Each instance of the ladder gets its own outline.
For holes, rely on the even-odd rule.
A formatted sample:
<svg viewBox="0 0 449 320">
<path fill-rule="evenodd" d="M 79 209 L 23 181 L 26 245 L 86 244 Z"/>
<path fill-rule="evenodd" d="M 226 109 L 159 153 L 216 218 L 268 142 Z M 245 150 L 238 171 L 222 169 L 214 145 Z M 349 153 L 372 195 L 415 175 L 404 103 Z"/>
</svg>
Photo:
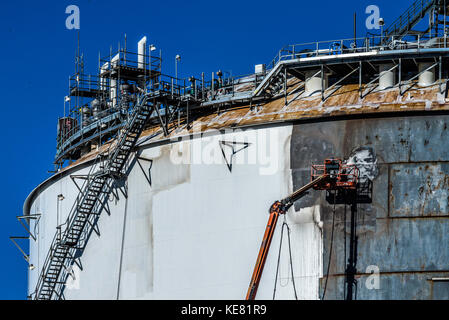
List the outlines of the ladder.
<svg viewBox="0 0 449 320">
<path fill-rule="evenodd" d="M 107 158 L 102 154 L 97 157 L 85 182 L 81 188 L 67 220 L 64 232 L 57 231 L 51 245 L 36 286 L 34 299 L 41 300 L 62 299 L 62 292 L 65 286 L 65 282 L 71 271 L 71 267 L 75 262 L 76 254 L 86 245 L 90 232 L 94 229 L 95 222 L 100 215 L 109 196 L 112 191 L 114 182 L 126 175 L 124 171 L 132 151 L 137 142 L 154 107 L 148 103 L 148 94 L 140 95 L 127 123 L 120 133 L 115 145 L 112 146 Z M 99 170 L 95 170 L 97 162 L 101 164 Z"/>
</svg>

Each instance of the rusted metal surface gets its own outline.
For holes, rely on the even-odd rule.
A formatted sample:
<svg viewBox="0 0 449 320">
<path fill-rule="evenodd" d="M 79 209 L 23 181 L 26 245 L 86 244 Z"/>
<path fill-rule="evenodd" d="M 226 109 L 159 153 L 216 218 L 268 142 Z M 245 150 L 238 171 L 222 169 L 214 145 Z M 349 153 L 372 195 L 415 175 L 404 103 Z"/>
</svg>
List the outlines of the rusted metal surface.
<svg viewBox="0 0 449 320">
<path fill-rule="evenodd" d="M 420 116 L 376 119 L 348 120 L 294 125 L 291 146 L 291 159 L 293 187 L 297 188 L 309 180 L 308 171 L 309 165 L 329 156 L 348 158 L 356 150 L 373 150 L 368 160 L 376 163 L 376 170 L 369 171 L 373 179 L 373 204 L 358 205 L 358 268 L 357 299 L 447 299 L 449 287 L 440 283 L 436 285 L 428 279 L 449 275 L 449 162 L 447 128 L 449 116 Z M 346 258 L 348 257 L 350 208 L 346 208 L 346 225 L 344 205 L 336 206 L 333 246 L 330 268 L 330 275 L 325 299 L 344 299 L 345 233 L 347 237 L 346 246 Z M 323 224 L 324 265 L 327 266 L 331 241 L 333 206 L 326 202 L 324 193 L 313 193 L 300 200 L 296 206 L 296 210 L 320 204 Z M 368 278 L 367 270 L 368 266 L 378 266 L 380 273 L 380 289 L 368 289 L 365 282 Z M 325 285 L 322 278 L 321 289 Z"/>
<path fill-rule="evenodd" d="M 390 168 L 390 182 L 391 186 L 390 193 L 391 216 L 394 217 L 445 216 L 449 215 L 449 197 L 448 193 L 449 187 L 449 163 L 437 163 L 413 164 L 404 164 L 392 165 Z"/>
<path fill-rule="evenodd" d="M 397 89 L 371 93 L 361 100 L 356 86 L 348 85 L 341 88 L 324 103 L 320 97 L 298 98 L 294 91 L 301 83 L 297 82 L 289 84 L 288 106 L 284 102 L 284 97 L 261 105 L 245 106 L 223 112 L 213 113 L 194 120 L 190 129 L 182 128 L 172 131 L 168 138 L 156 127 L 145 130 L 142 140 L 146 143 L 156 142 L 213 130 L 310 119 L 315 119 L 316 123 L 294 123 L 291 141 L 291 163 L 293 188 L 299 188 L 310 180 L 310 165 L 329 157 L 346 158 L 361 150 L 370 150 L 377 167 L 371 171 L 373 181 L 373 204 L 359 206 L 358 221 L 358 270 L 357 299 L 447 299 L 449 288 L 444 282 L 436 282 L 428 279 L 449 276 L 449 177 L 449 115 L 433 115 L 432 111 L 449 111 L 449 104 L 439 90 L 438 85 L 426 88 L 413 88 L 401 97 Z M 326 299 L 343 299 L 345 260 L 344 230 L 349 231 L 349 222 L 344 223 L 344 206 L 338 206 L 336 212 L 336 223 Z M 324 248 L 323 265 L 328 266 L 333 207 L 326 202 L 324 193 L 314 192 L 301 199 L 295 206 L 296 210 L 321 205 L 321 218 L 324 222 L 323 233 L 323 244 Z M 371 290 L 366 287 L 367 266 L 378 266 L 380 273 L 380 290 Z M 350 115 L 370 115 L 366 119 L 319 121 L 325 118 Z M 94 151 L 71 166 L 93 159 L 98 151 Z M 420 111 L 422 116 L 405 115 L 406 111 Z M 391 112 L 393 118 L 384 117 Z M 345 215 L 349 219 L 349 208 Z M 375 114 L 383 114 L 377 119 Z"/>
<path fill-rule="evenodd" d="M 283 96 L 265 103 L 254 104 L 251 109 L 249 105 L 223 111 L 219 110 L 193 120 L 189 129 L 184 126 L 171 131 L 168 136 L 164 136 L 160 127 L 152 127 L 142 133 L 142 140 L 159 131 L 159 135 L 151 139 L 152 142 L 184 136 L 195 133 L 228 128 L 245 127 L 257 125 L 300 120 L 310 120 L 341 116 L 374 115 L 380 113 L 390 113 L 396 115 L 402 112 L 420 111 L 424 112 L 441 111 L 449 111 L 449 103 L 440 92 L 440 85 L 437 84 L 426 88 L 414 87 L 401 96 L 398 88 L 373 92 L 361 99 L 357 85 L 345 85 L 340 88 L 329 98 L 322 103 L 320 95 L 311 97 L 305 97 L 300 93 L 304 83 L 296 79 L 289 79 L 288 84 L 287 106 Z M 404 129 L 402 135 L 407 130 L 410 139 L 422 137 L 421 128 L 412 127 Z M 87 156 L 77 160 L 75 164 L 83 162 L 98 152 L 94 151 Z M 438 144 L 434 140 L 427 139 L 423 142 L 432 145 Z M 441 138 L 449 137 L 449 133 L 446 128 Z M 440 132 L 438 127 L 433 130 Z M 413 147 L 419 149 L 418 144 Z M 175 128 L 177 123 L 172 123 Z M 445 152 L 449 155 L 449 149 Z"/>
<path fill-rule="evenodd" d="M 437 273 L 387 273 L 381 274 L 381 286 L 379 290 L 369 290 L 364 289 L 370 275 L 359 275 L 356 277 L 357 281 L 357 299 L 362 300 L 424 300 L 422 299 L 447 300 L 449 297 L 449 282 L 437 282 L 430 280 L 435 277 L 447 277 L 449 273 Z M 326 295 L 326 299 L 337 300 L 344 299 L 344 276 L 329 277 Z M 324 286 L 323 279 L 321 285 Z"/>
</svg>

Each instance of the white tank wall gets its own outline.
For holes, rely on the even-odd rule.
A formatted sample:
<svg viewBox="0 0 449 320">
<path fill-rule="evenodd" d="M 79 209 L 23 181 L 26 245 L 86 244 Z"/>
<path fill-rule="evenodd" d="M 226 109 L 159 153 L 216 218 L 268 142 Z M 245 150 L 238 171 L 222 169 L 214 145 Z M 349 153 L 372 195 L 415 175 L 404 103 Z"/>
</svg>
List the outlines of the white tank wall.
<svg viewBox="0 0 449 320">
<path fill-rule="evenodd" d="M 151 171 L 152 188 L 148 183 L 139 166 L 135 164 L 128 178 L 129 196 L 127 202 L 119 192 L 120 201 L 110 201 L 111 215 L 103 211 L 98 224 L 101 236 L 93 234 L 81 258 L 83 272 L 75 268 L 76 280 L 69 281 L 65 294 L 67 299 L 244 299 L 268 218 L 268 210 L 271 204 L 292 192 L 290 161 L 290 146 L 291 126 L 255 130 L 253 135 L 235 133 L 145 149 L 141 156 L 154 160 Z M 291 228 L 293 264 L 297 290 L 300 299 L 318 299 L 318 280 L 322 275 L 322 243 L 319 206 L 295 213 L 293 207 L 286 218 Z M 54 183 L 38 195 L 32 205 L 30 214 L 41 212 L 43 216 L 38 224 L 38 242 L 31 241 L 30 249 L 31 261 L 37 268 L 29 272 L 29 293 L 33 290 L 56 228 L 57 195 L 62 194 L 66 197 L 61 203 L 61 219 L 65 219 L 77 194 L 75 185 L 68 176 Z M 257 296 L 260 300 L 272 298 L 282 222 L 281 216 L 273 241 Z M 285 233 L 276 297 L 283 299 L 294 299 L 289 266 L 287 238 Z M 272 174 L 260 174 L 270 166 L 259 162 L 245 165 L 241 160 L 251 154 L 251 149 L 260 149 L 263 144 L 270 148 L 269 154 L 279 154 L 278 165 Z M 235 155 L 232 173 L 227 169 L 218 140 L 243 142 L 246 137 L 253 144 Z M 212 154 L 221 164 L 198 164 L 194 161 L 200 147 L 206 152 Z M 190 153 L 188 164 L 173 164 L 172 157 L 182 151 Z M 262 142 L 255 136 L 266 133 L 279 143 Z M 141 161 L 146 171 L 150 163 Z M 228 156 L 230 150 L 224 147 Z"/>
</svg>

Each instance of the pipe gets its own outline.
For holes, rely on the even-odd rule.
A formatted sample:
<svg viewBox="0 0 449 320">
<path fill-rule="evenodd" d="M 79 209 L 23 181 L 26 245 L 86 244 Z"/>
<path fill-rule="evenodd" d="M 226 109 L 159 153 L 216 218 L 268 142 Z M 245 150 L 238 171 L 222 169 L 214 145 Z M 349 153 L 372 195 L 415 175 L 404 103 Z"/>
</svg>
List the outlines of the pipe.
<svg viewBox="0 0 449 320">
<path fill-rule="evenodd" d="M 145 35 L 138 43 L 138 68 L 141 69 L 145 68 L 145 60 L 144 62 L 146 48 L 147 38 Z"/>
</svg>

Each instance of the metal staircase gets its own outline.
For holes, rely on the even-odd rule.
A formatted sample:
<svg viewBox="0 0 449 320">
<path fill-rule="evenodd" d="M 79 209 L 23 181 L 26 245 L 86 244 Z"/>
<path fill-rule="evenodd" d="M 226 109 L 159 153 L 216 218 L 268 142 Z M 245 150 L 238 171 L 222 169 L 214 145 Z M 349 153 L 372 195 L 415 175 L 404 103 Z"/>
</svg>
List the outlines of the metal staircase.
<svg viewBox="0 0 449 320">
<path fill-rule="evenodd" d="M 413 4 L 386 29 L 384 33 L 387 39 L 392 36 L 404 36 L 416 26 L 420 21 L 428 12 L 434 8 L 439 7 L 443 5 L 441 0 L 416 0 Z"/>
<path fill-rule="evenodd" d="M 257 97 L 266 94 L 269 96 L 273 96 L 281 90 L 284 82 L 284 76 L 282 72 L 283 70 L 283 65 L 280 60 L 275 66 L 268 74 L 258 86 L 253 93 L 253 97 Z"/>
<path fill-rule="evenodd" d="M 144 94 L 139 97 L 130 118 L 118 137 L 115 144 L 107 154 L 100 154 L 96 159 L 83 185 L 79 190 L 79 194 L 65 223 L 66 227 L 63 233 L 60 225 L 51 245 L 36 286 L 34 299 L 41 300 L 62 299 L 62 293 L 67 277 L 71 271 L 71 266 L 75 263 L 75 259 L 80 250 L 82 250 L 88 239 L 89 234 L 93 230 L 96 220 L 101 213 L 116 180 L 122 178 L 125 174 L 125 169 L 133 148 L 137 142 L 154 107 L 148 103 L 148 95 Z"/>
</svg>

